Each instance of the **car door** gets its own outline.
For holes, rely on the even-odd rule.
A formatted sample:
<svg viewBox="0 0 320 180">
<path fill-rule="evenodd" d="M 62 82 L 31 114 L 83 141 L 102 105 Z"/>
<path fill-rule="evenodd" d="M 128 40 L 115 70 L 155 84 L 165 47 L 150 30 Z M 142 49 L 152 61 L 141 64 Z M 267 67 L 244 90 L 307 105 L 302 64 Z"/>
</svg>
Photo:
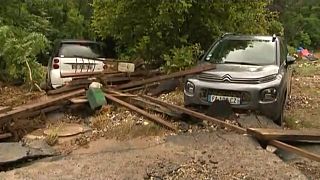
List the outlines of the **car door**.
<svg viewBox="0 0 320 180">
<path fill-rule="evenodd" d="M 282 91 L 284 97 L 284 94 L 287 101 L 291 91 L 291 81 L 292 71 L 291 69 L 286 62 L 287 58 L 288 52 L 286 45 L 283 40 L 280 40 L 280 67 L 283 72 L 283 83 L 284 83 L 282 87 L 283 87 Z M 283 93 L 287 93 L 285 94 Z"/>
</svg>

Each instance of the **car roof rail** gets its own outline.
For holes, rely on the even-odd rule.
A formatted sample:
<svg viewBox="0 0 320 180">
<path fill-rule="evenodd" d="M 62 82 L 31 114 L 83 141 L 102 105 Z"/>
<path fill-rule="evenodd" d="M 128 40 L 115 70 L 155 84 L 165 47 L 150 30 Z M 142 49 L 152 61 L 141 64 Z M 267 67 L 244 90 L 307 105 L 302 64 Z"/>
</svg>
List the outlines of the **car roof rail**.
<svg viewBox="0 0 320 180">
<path fill-rule="evenodd" d="M 236 33 L 232 33 L 228 32 L 227 33 L 223 33 L 221 36 L 221 38 L 225 37 L 226 36 L 232 35 L 236 35 Z"/>
</svg>

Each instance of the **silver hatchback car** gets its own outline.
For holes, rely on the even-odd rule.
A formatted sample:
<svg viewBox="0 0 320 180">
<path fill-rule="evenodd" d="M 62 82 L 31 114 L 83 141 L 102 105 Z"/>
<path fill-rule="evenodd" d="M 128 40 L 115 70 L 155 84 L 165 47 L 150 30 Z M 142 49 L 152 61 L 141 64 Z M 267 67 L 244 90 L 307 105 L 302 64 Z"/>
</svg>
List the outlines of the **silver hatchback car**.
<svg viewBox="0 0 320 180">
<path fill-rule="evenodd" d="M 231 104 L 232 108 L 258 111 L 272 119 L 278 124 L 282 124 L 284 107 L 288 96 L 290 94 L 291 80 L 291 70 L 287 67 L 295 61 L 294 57 L 288 56 L 287 46 L 281 38 L 274 35 L 269 36 L 236 35 L 228 34 L 223 36 L 216 41 L 204 55 L 199 63 L 207 62 L 216 64 L 216 69 L 203 72 L 200 74 L 189 76 L 186 78 L 184 90 L 184 98 L 185 106 L 189 107 L 200 106 L 208 107 L 213 102 L 217 100 L 226 100 Z"/>
</svg>

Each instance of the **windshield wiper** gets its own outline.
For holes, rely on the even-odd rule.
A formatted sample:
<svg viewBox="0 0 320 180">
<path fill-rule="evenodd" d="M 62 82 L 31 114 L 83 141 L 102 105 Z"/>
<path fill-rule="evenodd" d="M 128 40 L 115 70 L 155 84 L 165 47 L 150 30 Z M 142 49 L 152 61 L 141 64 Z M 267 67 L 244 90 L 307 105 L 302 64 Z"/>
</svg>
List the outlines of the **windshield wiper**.
<svg viewBox="0 0 320 180">
<path fill-rule="evenodd" d="M 243 62 L 236 62 L 228 61 L 223 62 L 226 64 L 235 64 L 248 65 L 256 65 L 257 67 L 258 64 L 251 63 Z"/>
</svg>

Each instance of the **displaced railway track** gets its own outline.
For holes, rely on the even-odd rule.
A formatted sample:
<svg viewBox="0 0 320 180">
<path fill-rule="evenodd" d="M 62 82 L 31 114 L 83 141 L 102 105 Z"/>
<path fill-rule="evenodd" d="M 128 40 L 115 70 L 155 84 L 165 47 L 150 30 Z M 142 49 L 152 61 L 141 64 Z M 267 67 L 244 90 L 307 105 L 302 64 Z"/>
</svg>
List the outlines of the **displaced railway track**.
<svg viewBox="0 0 320 180">
<path fill-rule="evenodd" d="M 104 87 L 105 92 L 104 96 L 109 100 L 121 105 L 149 119 L 154 122 L 163 126 L 177 133 L 179 130 L 173 123 L 147 112 L 151 110 L 159 113 L 163 113 L 169 116 L 174 116 L 178 114 L 186 114 L 200 120 L 204 120 L 209 121 L 214 124 L 236 132 L 240 134 L 248 134 L 265 143 L 286 151 L 294 153 L 312 160 L 320 162 L 320 155 L 310 152 L 283 142 L 283 136 L 269 136 L 261 134 L 253 133 L 252 129 L 247 129 L 201 113 L 193 111 L 184 107 L 168 103 L 153 97 L 148 96 L 143 94 L 138 96 L 134 94 L 125 93 L 122 92 L 131 88 L 142 88 L 149 84 L 174 78 L 180 78 L 189 74 L 193 74 L 214 68 L 214 66 L 201 66 L 192 69 L 171 74 L 153 77 L 149 77 L 143 80 L 133 81 L 115 86 L 110 87 L 108 86 Z M 72 89 L 65 88 L 65 92 L 59 90 L 60 95 L 41 102 L 28 104 L 13 108 L 2 109 L 0 115 L 0 124 L 7 122 L 16 117 L 22 116 L 23 117 L 27 117 L 36 115 L 35 112 L 40 113 L 45 110 L 47 111 L 52 111 L 63 102 L 70 102 L 70 99 L 84 95 L 85 90 L 82 86 Z M 320 134 L 311 134 L 306 133 L 302 135 L 304 136 L 294 135 L 295 140 L 305 140 L 312 137 L 312 140 L 320 140 Z M 3 133 L 0 137 L 7 138 L 7 134 Z M 109 77 L 104 80 L 108 82 L 108 78 L 112 78 L 112 76 Z M 137 104 L 131 102 L 140 102 Z M 145 104 L 140 106 L 139 103 Z M 123 72 L 122 75 L 127 76 Z"/>
</svg>

